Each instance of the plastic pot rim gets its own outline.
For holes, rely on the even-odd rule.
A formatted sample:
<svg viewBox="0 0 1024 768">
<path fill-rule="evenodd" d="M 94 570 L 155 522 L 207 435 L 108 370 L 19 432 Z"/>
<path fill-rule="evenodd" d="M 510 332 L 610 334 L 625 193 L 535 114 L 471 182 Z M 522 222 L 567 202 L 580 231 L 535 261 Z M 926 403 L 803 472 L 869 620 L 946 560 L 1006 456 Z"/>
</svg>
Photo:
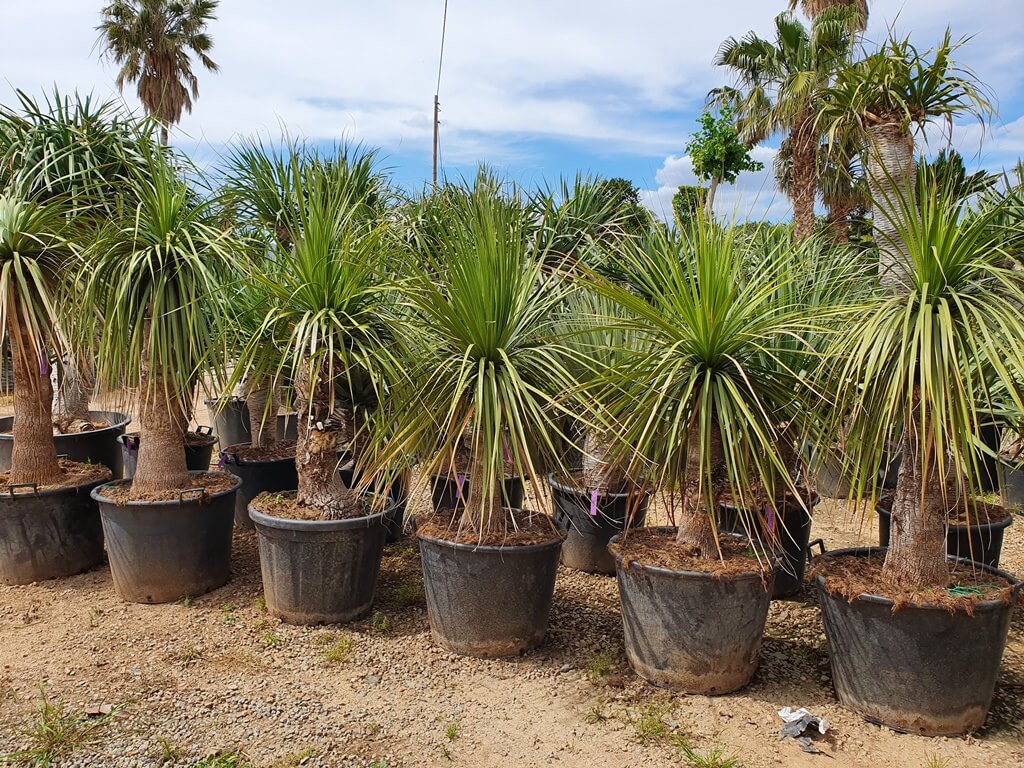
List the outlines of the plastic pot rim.
<svg viewBox="0 0 1024 768">
<path fill-rule="evenodd" d="M 251 520 L 258 525 L 277 530 L 332 532 L 353 529 L 362 529 L 372 527 L 374 521 L 379 520 L 383 523 L 383 519 L 396 505 L 392 500 L 384 510 L 356 518 L 348 518 L 340 520 L 296 520 L 268 515 L 259 511 L 250 503 L 247 509 Z"/>
<path fill-rule="evenodd" d="M 548 484 L 553 488 L 565 493 L 575 495 L 589 501 L 591 492 L 598 490 L 600 498 L 611 499 L 626 499 L 648 497 L 652 494 L 649 489 L 637 486 L 636 490 L 619 493 L 611 493 L 595 488 L 588 488 L 584 489 L 573 486 L 568 486 L 557 481 L 553 475 L 548 475 L 547 480 Z"/>
<path fill-rule="evenodd" d="M 738 512 L 743 511 L 748 511 L 750 507 L 741 507 L 733 503 L 720 502 L 719 507 L 732 511 Z M 819 505 L 821 498 L 820 494 L 814 491 L 810 501 L 808 513 Z M 793 508 L 797 509 L 801 509 L 801 505 L 793 505 Z"/>
<path fill-rule="evenodd" d="M 880 555 L 884 557 L 888 547 L 858 547 L 828 551 L 816 557 L 815 561 L 825 561 L 843 556 L 866 557 Z M 963 558 L 948 556 L 948 562 L 969 565 L 976 569 L 1007 579 L 1014 587 L 1015 598 L 1018 596 L 1024 584 L 1010 574 L 997 568 Z M 851 601 L 841 597 L 836 598 L 848 602 L 861 602 L 885 606 L 891 609 L 895 602 L 890 598 L 872 593 L 861 593 Z M 985 600 L 972 604 L 972 612 L 1001 610 L 1007 606 L 1004 600 Z M 949 613 L 949 608 L 931 603 L 908 605 L 900 609 L 900 612 L 911 609 Z M 833 597 L 825 588 L 825 577 L 818 573 L 815 577 L 815 583 L 824 596 Z"/>
<path fill-rule="evenodd" d="M 947 529 L 951 531 L 962 531 L 977 530 L 982 532 L 1005 529 L 1011 525 L 1013 521 L 1013 517 L 1012 513 L 1004 508 L 1007 513 L 1007 517 L 1000 521 L 985 523 L 947 525 Z M 880 515 L 891 517 L 891 508 L 886 508 L 881 503 L 875 504 L 875 511 Z"/>
<path fill-rule="evenodd" d="M 134 479 L 123 479 L 104 483 L 94 488 L 90 495 L 96 501 L 114 506 L 125 507 L 144 507 L 177 504 L 181 505 L 196 503 L 199 499 L 195 498 L 160 500 L 135 500 L 119 502 L 103 495 L 103 489 L 131 484 Z M 237 491 L 242 483 L 242 479 L 228 473 L 218 473 L 231 477 L 234 481 L 233 486 L 210 495 L 208 499 L 217 499 Z M 189 470 L 189 476 L 215 474 L 211 470 Z M 198 488 L 181 489 L 183 493 L 198 490 Z"/>
<path fill-rule="evenodd" d="M 13 493 L 8 492 L 0 494 L 0 500 L 5 501 L 9 500 L 28 499 L 41 497 L 76 494 L 87 488 L 93 488 L 89 495 L 96 499 L 95 492 L 100 487 L 122 481 L 100 480 L 91 480 L 74 486 L 65 486 L 33 491 L 26 489 L 17 491 Z"/>
<path fill-rule="evenodd" d="M 252 460 L 240 460 L 236 455 L 231 452 L 231 449 L 250 446 L 250 442 L 235 444 L 220 451 L 220 457 L 225 465 L 229 464 L 239 466 L 263 466 L 295 461 L 295 456 L 272 459 Z"/>
<path fill-rule="evenodd" d="M 108 421 L 106 426 L 99 428 L 82 432 L 54 435 L 55 438 L 62 438 L 95 435 L 104 433 L 110 430 L 122 429 L 132 422 L 131 416 L 123 412 L 116 411 L 94 410 L 89 410 L 90 415 L 103 415 L 103 418 L 114 419 L 113 421 Z M 9 431 L 0 431 L 0 439 L 13 439 L 13 433 Z M 13 423 L 13 416 L 4 418 L 11 418 Z"/>
<path fill-rule="evenodd" d="M 613 553 L 617 570 L 629 570 L 644 571 L 667 577 L 674 577 L 687 580 L 696 577 L 711 579 L 718 581 L 742 581 L 754 579 L 762 582 L 766 576 L 771 577 L 778 558 L 767 568 L 746 573 L 717 575 L 700 571 L 678 570 L 667 568 L 660 566 L 644 565 L 631 561 L 627 566 L 623 566 L 622 555 L 617 552 Z M 676 532 L 678 527 L 668 526 L 651 526 L 644 529 L 648 531 L 665 532 Z M 610 539 L 609 544 L 617 544 L 623 534 L 617 534 Z M 742 538 L 740 534 L 729 535 L 724 532 L 719 532 L 719 538 L 733 537 Z"/>
<path fill-rule="evenodd" d="M 549 541 L 531 544 L 512 544 L 492 545 L 459 543 L 440 538 L 425 535 L 421 533 L 415 533 L 415 537 L 420 540 L 456 551 L 480 552 L 486 554 L 505 554 L 509 553 L 528 554 L 562 546 L 565 536 L 559 532 Z"/>
</svg>

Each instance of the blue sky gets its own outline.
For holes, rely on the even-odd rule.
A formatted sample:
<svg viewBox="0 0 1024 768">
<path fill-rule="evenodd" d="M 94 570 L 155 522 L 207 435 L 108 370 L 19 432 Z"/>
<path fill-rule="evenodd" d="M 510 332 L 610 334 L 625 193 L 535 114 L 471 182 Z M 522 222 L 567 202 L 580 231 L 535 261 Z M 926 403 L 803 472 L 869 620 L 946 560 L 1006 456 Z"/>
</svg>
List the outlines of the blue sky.
<svg viewBox="0 0 1024 768">
<path fill-rule="evenodd" d="M 590 0 L 449 0 L 448 32 L 441 86 L 443 170 L 450 178 L 469 173 L 483 161 L 530 186 L 580 171 L 632 179 L 654 211 L 666 211 L 676 186 L 695 181 L 683 151 L 707 92 L 727 77 L 710 64 L 722 39 L 752 30 L 769 36 L 774 15 L 785 8 L 787 0 L 716 0 L 709 2 Z M 290 0 L 222 0 L 217 23 L 212 28 L 220 74 L 201 73 L 201 96 L 194 110 L 172 134 L 172 142 L 204 163 L 212 162 L 236 137 L 259 133 L 272 139 L 283 132 L 320 142 L 344 139 L 376 147 L 400 185 L 418 191 L 430 175 L 431 118 L 443 0 Z M 1020 0 L 874 0 L 868 41 L 882 39 L 890 25 L 926 47 L 938 41 L 948 24 L 956 35 L 975 35 L 961 57 L 997 94 L 1000 117 L 986 134 L 970 123 L 954 127 L 953 142 L 973 164 L 1000 169 L 1024 155 L 1024 15 Z M 39 94 L 54 86 L 116 97 L 114 65 L 97 60 L 95 26 L 102 0 L 2 0 L 5 42 L 0 49 L 0 102 L 12 103 L 14 87 Z M 747 174 L 720 195 L 718 210 L 724 216 L 788 216 L 788 201 L 776 194 L 766 172 Z M 769 167 L 775 141 L 755 152 Z M 936 152 L 945 142 L 935 134 L 927 145 Z M 124 94 L 129 107 L 139 108 L 132 92 Z"/>
</svg>

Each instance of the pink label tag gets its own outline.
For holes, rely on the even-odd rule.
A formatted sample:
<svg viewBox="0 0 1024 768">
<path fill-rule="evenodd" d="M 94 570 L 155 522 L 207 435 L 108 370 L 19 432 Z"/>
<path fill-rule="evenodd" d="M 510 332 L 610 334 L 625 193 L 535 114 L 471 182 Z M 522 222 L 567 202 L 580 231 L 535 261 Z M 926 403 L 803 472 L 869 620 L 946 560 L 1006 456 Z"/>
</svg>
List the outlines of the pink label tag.
<svg viewBox="0 0 1024 768">
<path fill-rule="evenodd" d="M 767 515 L 767 526 L 769 533 L 774 534 L 776 525 L 775 509 L 769 507 Z"/>
<path fill-rule="evenodd" d="M 462 499 L 462 494 L 463 486 L 465 478 L 463 474 L 459 474 L 457 477 L 456 500 Z"/>
<path fill-rule="evenodd" d="M 589 512 L 592 517 L 596 517 L 598 512 L 598 503 L 599 491 L 595 489 L 591 491 L 590 497 L 591 499 Z"/>
</svg>

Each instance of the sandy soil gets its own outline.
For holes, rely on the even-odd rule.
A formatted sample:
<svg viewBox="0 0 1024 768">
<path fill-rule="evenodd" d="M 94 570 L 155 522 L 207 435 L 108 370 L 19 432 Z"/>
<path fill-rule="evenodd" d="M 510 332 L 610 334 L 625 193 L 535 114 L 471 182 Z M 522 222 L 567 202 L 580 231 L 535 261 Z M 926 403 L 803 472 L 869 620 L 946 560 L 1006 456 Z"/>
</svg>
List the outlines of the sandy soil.
<svg viewBox="0 0 1024 768">
<path fill-rule="evenodd" d="M 924 768 L 928 766 L 1024 766 L 1024 618 L 1017 612 L 992 712 L 982 733 L 964 739 L 931 739 L 897 734 L 866 723 L 839 707 L 832 691 L 826 646 L 813 593 L 807 588 L 796 600 L 772 604 L 760 668 L 752 684 L 740 693 L 718 698 L 678 695 L 644 684 L 625 665 L 615 579 L 560 570 L 548 638 L 539 649 L 517 660 L 483 661 L 449 655 L 430 642 L 417 549 L 409 539 L 387 546 L 373 616 L 342 627 L 307 628 L 284 625 L 265 614 L 255 534 L 236 533 L 230 584 L 187 603 L 156 606 L 125 604 L 115 596 L 108 567 L 68 579 L 22 587 L 0 587 L 0 754 L 32 745 L 26 733 L 39 704 L 41 690 L 75 718 L 108 704 L 121 708 L 60 766 L 193 766 L 212 754 L 241 750 L 244 759 L 215 765 L 360 767 L 469 766 L 476 768 L 562 765 L 601 768 L 695 765 L 680 748 L 686 743 L 701 757 L 718 750 L 746 767 Z M 831 739 L 820 744 L 832 757 L 804 754 L 793 741 L 779 742 L 779 707 L 805 707 L 831 721 Z M 834 502 L 823 502 L 816 516 L 814 537 L 823 537 L 830 548 L 873 541 L 876 533 Z M 1024 519 L 1008 530 L 1003 566 L 1024 574 Z"/>
</svg>

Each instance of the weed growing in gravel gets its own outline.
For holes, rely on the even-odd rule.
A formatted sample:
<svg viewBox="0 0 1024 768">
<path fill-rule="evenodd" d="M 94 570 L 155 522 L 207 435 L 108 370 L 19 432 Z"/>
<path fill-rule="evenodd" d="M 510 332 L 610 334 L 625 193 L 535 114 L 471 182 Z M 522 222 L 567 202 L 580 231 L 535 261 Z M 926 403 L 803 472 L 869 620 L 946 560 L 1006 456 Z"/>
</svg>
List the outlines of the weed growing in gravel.
<svg viewBox="0 0 1024 768">
<path fill-rule="evenodd" d="M 161 737 L 157 740 L 160 751 L 158 758 L 161 766 L 171 763 L 175 763 L 181 761 L 183 757 L 183 751 L 166 737 Z"/>
<path fill-rule="evenodd" d="M 273 632 L 267 631 L 262 638 L 265 646 L 272 649 L 277 648 L 281 645 L 281 638 Z"/>
<path fill-rule="evenodd" d="M 604 700 L 598 700 L 593 704 L 592 708 L 588 711 L 584 717 L 585 721 L 590 724 L 597 724 L 605 722 L 609 719 L 604 710 L 605 704 Z"/>
<path fill-rule="evenodd" d="M 299 768 L 321 754 L 321 749 L 314 746 L 308 746 L 298 752 L 288 755 L 274 762 L 270 768 Z"/>
<path fill-rule="evenodd" d="M 267 610 L 265 598 L 262 594 L 256 598 L 255 605 L 257 609 L 260 613 L 265 613 Z"/>
<path fill-rule="evenodd" d="M 446 739 L 450 742 L 454 742 L 459 736 L 459 727 L 457 723 L 451 723 L 447 726 L 445 734 Z"/>
<path fill-rule="evenodd" d="M 394 603 L 401 607 L 411 607 L 424 604 L 425 600 L 425 595 L 422 583 L 409 582 L 402 584 L 395 588 L 392 594 L 392 599 Z"/>
<path fill-rule="evenodd" d="M 188 594 L 184 594 L 177 602 L 177 604 L 186 607 L 190 607 L 194 601 L 192 596 Z"/>
<path fill-rule="evenodd" d="M 322 637 L 321 642 L 326 646 L 323 650 L 322 654 L 325 660 L 330 664 L 341 664 L 346 662 L 350 659 L 355 648 L 355 638 L 350 635 L 345 635 L 338 637 L 329 634 Z"/>
<path fill-rule="evenodd" d="M 597 684 L 614 669 L 617 661 L 616 653 L 610 648 L 605 648 L 604 650 L 588 658 L 585 665 L 586 674 L 592 684 Z"/>
<path fill-rule="evenodd" d="M 35 718 L 21 731 L 31 745 L 21 751 L 0 755 L 0 763 L 28 766 L 32 768 L 48 768 L 57 761 L 62 761 L 80 748 L 94 741 L 98 736 L 98 730 L 105 725 L 122 709 L 124 705 L 113 708 L 109 713 L 96 717 L 90 717 L 69 711 L 62 702 L 51 702 L 44 688 L 40 688 L 40 700 Z"/>
<path fill-rule="evenodd" d="M 648 703 L 635 713 L 626 710 L 626 721 L 633 726 L 636 737 L 641 743 L 649 743 L 660 740 L 668 735 L 670 728 L 664 719 L 666 714 L 670 711 L 671 706 L 666 704 Z"/>
<path fill-rule="evenodd" d="M 222 621 L 225 625 L 230 626 L 234 625 L 238 619 L 236 612 L 236 607 L 234 603 L 228 601 L 222 608 Z"/>
<path fill-rule="evenodd" d="M 375 761 L 368 766 L 368 768 L 389 768 L 389 767 L 385 759 L 380 761 Z"/>
<path fill-rule="evenodd" d="M 175 654 L 175 659 L 180 663 L 187 666 L 195 663 L 201 659 L 202 655 L 202 650 L 196 646 L 187 646 Z"/>
<path fill-rule="evenodd" d="M 373 629 L 380 634 L 385 634 L 389 633 L 391 626 L 390 621 L 386 615 L 380 612 L 375 612 L 372 616 L 370 621 Z"/>
<path fill-rule="evenodd" d="M 104 612 L 101 608 L 95 606 L 90 609 L 90 628 L 95 628 L 99 625 L 100 621 L 98 620 L 103 616 Z"/>
<path fill-rule="evenodd" d="M 944 758 L 933 754 L 928 756 L 927 768 L 948 768 L 948 761 Z"/>
<path fill-rule="evenodd" d="M 219 751 L 203 758 L 191 766 L 191 768 L 254 768 L 253 764 L 250 762 L 241 750 L 233 750 L 228 752 Z"/>
<path fill-rule="evenodd" d="M 725 755 L 721 750 L 717 749 L 701 754 L 698 753 L 689 746 L 682 746 L 681 749 L 685 758 L 693 768 L 742 768 L 737 757 Z"/>
</svg>

